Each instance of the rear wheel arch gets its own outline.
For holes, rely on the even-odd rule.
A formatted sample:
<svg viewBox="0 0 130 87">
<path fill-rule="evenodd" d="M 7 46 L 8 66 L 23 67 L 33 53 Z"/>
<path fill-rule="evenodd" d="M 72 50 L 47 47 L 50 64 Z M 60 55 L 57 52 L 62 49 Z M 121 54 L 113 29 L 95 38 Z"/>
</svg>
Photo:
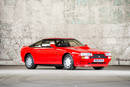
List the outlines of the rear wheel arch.
<svg viewBox="0 0 130 87">
<path fill-rule="evenodd" d="M 24 63 L 28 55 L 32 55 L 30 53 L 26 53 L 24 57 Z"/>
<path fill-rule="evenodd" d="M 37 66 L 37 64 L 34 64 L 34 61 L 32 55 L 29 53 L 28 52 L 25 56 L 25 60 L 24 58 L 26 68 L 31 69 L 35 69 Z"/>
</svg>

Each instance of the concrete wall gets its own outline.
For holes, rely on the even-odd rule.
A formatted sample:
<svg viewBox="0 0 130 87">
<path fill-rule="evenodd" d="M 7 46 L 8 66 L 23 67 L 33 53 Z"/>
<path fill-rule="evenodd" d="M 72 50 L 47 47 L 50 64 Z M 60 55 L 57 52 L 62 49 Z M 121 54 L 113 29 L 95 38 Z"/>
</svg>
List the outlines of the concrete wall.
<svg viewBox="0 0 130 87">
<path fill-rule="evenodd" d="M 69 37 L 76 38 L 82 42 L 87 43 L 90 47 L 95 48 L 102 50 L 106 50 L 112 52 L 113 57 L 111 63 L 112 64 L 117 64 L 116 58 L 120 57 L 121 58 L 128 58 L 130 59 L 130 0 L 0 0 L 0 64 L 24 64 L 21 62 L 20 53 L 20 48 L 24 45 L 28 45 L 43 38 L 50 37 Z M 121 64 L 130 64 L 130 61 L 128 62 L 121 62 Z"/>
</svg>

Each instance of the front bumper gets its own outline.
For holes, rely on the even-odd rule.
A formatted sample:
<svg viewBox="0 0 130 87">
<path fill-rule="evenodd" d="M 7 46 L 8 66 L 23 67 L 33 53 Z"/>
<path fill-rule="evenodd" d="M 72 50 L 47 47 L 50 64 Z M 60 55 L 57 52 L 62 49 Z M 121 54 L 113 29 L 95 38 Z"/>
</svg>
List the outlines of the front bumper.
<svg viewBox="0 0 130 87">
<path fill-rule="evenodd" d="M 76 65 L 76 66 L 81 67 L 91 66 L 92 67 L 104 67 L 108 66 L 108 65 L 111 60 L 112 59 L 104 58 L 98 58 L 99 59 L 104 59 L 104 62 L 94 62 L 94 59 L 98 59 L 97 58 L 93 58 L 91 59 L 80 59 L 80 60 Z"/>
</svg>

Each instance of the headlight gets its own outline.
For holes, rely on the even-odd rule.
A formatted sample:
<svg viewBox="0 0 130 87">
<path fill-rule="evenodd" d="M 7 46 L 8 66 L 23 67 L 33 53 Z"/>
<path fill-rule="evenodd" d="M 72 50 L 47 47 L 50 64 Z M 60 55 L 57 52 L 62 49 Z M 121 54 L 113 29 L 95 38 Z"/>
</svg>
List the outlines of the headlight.
<svg viewBox="0 0 130 87">
<path fill-rule="evenodd" d="M 106 56 L 111 56 L 111 53 L 105 53 Z"/>
<path fill-rule="evenodd" d="M 82 53 L 79 55 L 84 56 L 92 56 L 92 53 Z"/>
</svg>

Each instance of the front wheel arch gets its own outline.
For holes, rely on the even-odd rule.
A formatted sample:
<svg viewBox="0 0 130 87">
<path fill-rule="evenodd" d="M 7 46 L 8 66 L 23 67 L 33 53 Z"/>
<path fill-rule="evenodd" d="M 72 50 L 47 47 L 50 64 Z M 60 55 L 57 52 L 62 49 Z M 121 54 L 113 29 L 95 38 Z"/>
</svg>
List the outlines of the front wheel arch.
<svg viewBox="0 0 130 87">
<path fill-rule="evenodd" d="M 65 57 L 65 55 L 69 54 L 72 55 L 69 53 L 64 53 L 64 55 L 62 57 L 62 64 L 63 66 L 63 61 Z"/>
<path fill-rule="evenodd" d="M 72 70 L 76 68 L 74 65 L 74 60 L 71 54 L 70 53 L 66 53 L 66 55 L 65 53 L 62 59 L 62 64 L 64 69 L 67 70 Z M 64 64 L 64 60 L 65 62 L 66 58 L 67 55 L 71 56 L 71 62 L 72 60 L 70 67 L 68 69 Z"/>
</svg>

